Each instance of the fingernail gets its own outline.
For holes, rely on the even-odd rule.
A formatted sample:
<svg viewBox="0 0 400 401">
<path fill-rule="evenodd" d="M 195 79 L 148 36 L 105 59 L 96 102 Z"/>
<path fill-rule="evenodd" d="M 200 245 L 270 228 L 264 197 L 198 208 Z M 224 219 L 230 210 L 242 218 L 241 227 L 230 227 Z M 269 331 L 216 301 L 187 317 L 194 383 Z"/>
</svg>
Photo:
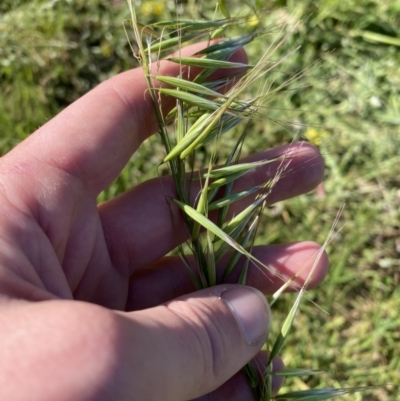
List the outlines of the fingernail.
<svg viewBox="0 0 400 401">
<path fill-rule="evenodd" d="M 231 289 L 221 294 L 221 297 L 226 303 L 232 312 L 245 339 L 249 345 L 255 344 L 265 340 L 270 328 L 271 320 L 270 310 L 267 302 L 263 294 L 254 288 L 248 287 L 236 287 L 238 288 Z"/>
</svg>

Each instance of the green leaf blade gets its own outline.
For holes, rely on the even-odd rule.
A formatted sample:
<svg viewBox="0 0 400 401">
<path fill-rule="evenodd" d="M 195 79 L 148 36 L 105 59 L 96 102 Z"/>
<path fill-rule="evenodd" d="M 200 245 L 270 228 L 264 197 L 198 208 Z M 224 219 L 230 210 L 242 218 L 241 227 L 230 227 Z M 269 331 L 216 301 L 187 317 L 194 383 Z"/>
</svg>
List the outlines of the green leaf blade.
<svg viewBox="0 0 400 401">
<path fill-rule="evenodd" d="M 183 57 L 171 57 L 166 60 L 170 61 L 187 66 L 197 67 L 202 68 L 222 68 L 226 69 L 233 68 L 253 68 L 250 65 L 242 63 L 234 62 L 205 58 Z"/>
</svg>

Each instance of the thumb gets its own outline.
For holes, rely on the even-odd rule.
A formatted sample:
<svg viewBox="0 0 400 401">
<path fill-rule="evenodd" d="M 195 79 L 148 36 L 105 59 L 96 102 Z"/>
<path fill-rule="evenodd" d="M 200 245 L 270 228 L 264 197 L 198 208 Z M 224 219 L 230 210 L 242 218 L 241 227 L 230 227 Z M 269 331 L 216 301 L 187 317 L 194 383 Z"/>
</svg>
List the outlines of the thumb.
<svg viewBox="0 0 400 401">
<path fill-rule="evenodd" d="M 223 384 L 255 356 L 265 342 L 270 326 L 270 311 L 264 296 L 259 291 L 252 288 L 233 285 L 222 285 L 192 293 L 161 306 L 137 312 L 120 314 L 124 328 L 124 336 L 126 340 L 124 358 L 124 376 L 128 382 L 120 383 L 120 389 L 125 388 L 129 394 L 124 394 L 127 399 L 185 401 L 209 393 Z"/>
</svg>

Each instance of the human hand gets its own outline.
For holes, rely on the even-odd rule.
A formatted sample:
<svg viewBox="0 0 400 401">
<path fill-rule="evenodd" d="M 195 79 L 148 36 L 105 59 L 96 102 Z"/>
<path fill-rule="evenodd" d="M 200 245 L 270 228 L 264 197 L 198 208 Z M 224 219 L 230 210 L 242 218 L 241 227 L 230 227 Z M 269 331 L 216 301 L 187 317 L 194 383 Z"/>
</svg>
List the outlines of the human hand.
<svg viewBox="0 0 400 401">
<path fill-rule="evenodd" d="M 165 256 L 186 234 L 177 210 L 174 225 L 165 197 L 174 193 L 173 184 L 169 178 L 151 180 L 100 206 L 96 204 L 97 195 L 114 180 L 143 140 L 157 129 L 150 101 L 145 95 L 146 85 L 141 70 L 133 70 L 119 75 L 105 82 L 73 104 L 0 160 L 0 329 L 0 399 L 9 401 L 172 400 L 204 399 L 251 400 L 251 392 L 239 370 L 258 353 L 266 338 L 270 324 L 270 313 L 264 298 L 254 289 L 227 284 L 196 292 L 179 259 Z M 300 143 L 262 152 L 250 159 L 264 159 L 291 151 L 291 172 L 279 180 L 269 198 L 271 203 L 309 191 L 321 181 L 323 174 L 323 161 L 316 149 L 308 144 Z M 291 277 L 314 257 L 319 248 L 317 244 L 307 242 L 274 246 L 257 247 L 253 252 L 261 261 L 275 268 L 285 277 Z M 251 267 L 247 283 L 265 293 L 275 291 L 282 283 L 279 278 Z M 236 185 L 251 187 L 274 176 L 278 164 L 269 164 L 248 175 Z M 325 274 L 328 264 L 325 256 L 319 261 L 310 286 L 318 285 Z M 164 61 L 160 66 L 163 74 L 176 75 L 179 67 Z M 303 270 L 297 283 L 305 279 L 309 270 Z M 164 98 L 166 111 L 172 105 Z M 235 57 L 244 57 L 239 51 Z"/>
</svg>

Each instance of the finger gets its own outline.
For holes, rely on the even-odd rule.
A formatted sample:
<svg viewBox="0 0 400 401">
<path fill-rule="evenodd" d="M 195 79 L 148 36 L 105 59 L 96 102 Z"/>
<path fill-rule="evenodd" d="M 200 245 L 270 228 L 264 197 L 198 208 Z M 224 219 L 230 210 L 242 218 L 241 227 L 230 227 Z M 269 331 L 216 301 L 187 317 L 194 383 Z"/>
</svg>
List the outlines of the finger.
<svg viewBox="0 0 400 401">
<path fill-rule="evenodd" d="M 157 129 L 157 122 L 142 69 L 138 68 L 118 75 L 104 82 L 71 105 L 56 117 L 42 127 L 13 152 L 14 158 L 20 156 L 25 162 L 29 161 L 52 167 L 77 178 L 88 189 L 97 194 L 115 179 L 139 145 Z M 182 68 L 179 64 L 163 60 L 154 64 L 154 70 L 157 74 L 175 76 L 180 74 Z M 191 55 L 205 47 L 205 43 L 189 46 L 181 51 L 181 55 Z M 231 57 L 232 61 L 244 61 L 246 57 L 244 50 L 238 50 Z M 182 71 L 184 77 L 189 78 L 197 75 L 199 68 L 189 68 Z M 174 99 L 165 97 L 162 102 L 165 113 L 174 105 Z M 217 75 L 227 72 L 222 70 Z"/>
<path fill-rule="evenodd" d="M 52 300 L 35 303 L 18 302 L 8 303 L 2 312 L 2 322 L 6 330 L 0 333 L 3 346 L 0 350 L 1 392 L 5 400 L 29 400 L 35 393 L 35 399 L 64 401 L 75 400 L 117 400 L 121 401 L 148 400 L 182 401 L 200 397 L 220 387 L 258 353 L 266 338 L 270 325 L 270 312 L 263 296 L 249 288 L 228 285 L 198 292 L 159 307 L 132 313 L 115 313 L 107 309 L 84 302 Z M 230 385 L 238 388 L 231 380 Z"/>
<path fill-rule="evenodd" d="M 265 341 L 270 327 L 270 310 L 262 294 L 252 288 L 227 285 L 197 292 L 152 309 L 131 313 L 114 312 L 88 303 L 73 301 L 50 301 L 30 304 L 18 302 L 12 310 L 9 306 L 1 318 L 8 332 L 14 335 L 5 337 L 5 347 L 0 348 L 0 382 L 4 399 L 28 400 L 33 393 L 38 400 L 65 400 L 113 399 L 121 401 L 144 400 L 183 401 L 199 397 L 218 388 L 257 354 Z M 29 335 L 15 335 L 15 333 L 29 333 Z"/>
<path fill-rule="evenodd" d="M 254 393 L 249 384 L 248 380 L 242 370 L 237 373 L 220 387 L 211 393 L 205 395 L 192 401 L 212 401 L 216 400 L 233 401 L 259 401 L 254 398 Z M 265 371 L 268 359 L 268 355 L 265 351 L 261 351 L 251 362 L 260 380 L 260 386 L 259 390 L 264 391 L 262 390 L 268 391 L 262 385 L 264 379 L 265 381 Z M 278 356 L 272 361 L 272 389 L 271 393 L 274 395 L 278 392 L 283 383 L 283 378 L 273 374 L 285 368 L 283 362 Z"/>
<path fill-rule="evenodd" d="M 328 258 L 325 252 L 321 253 L 321 246 L 313 242 L 298 242 L 296 243 L 254 247 L 253 255 L 272 270 L 264 270 L 252 263 L 249 264 L 246 284 L 255 288 L 266 294 L 274 293 L 284 284 L 298 273 L 298 276 L 287 290 L 296 291 L 302 286 L 313 268 L 312 278 L 307 288 L 314 288 L 319 285 L 327 274 L 329 263 Z M 188 293 L 193 292 L 195 288 L 186 268 L 178 256 L 163 258 L 147 268 L 139 271 L 132 275 L 127 303 L 127 310 L 133 310 L 144 309 L 158 305 Z M 227 281 L 231 283 L 237 283 L 243 263 L 238 263 L 237 267 L 228 277 Z M 221 277 L 227 264 L 222 261 L 218 266 L 218 276 Z M 191 259 L 195 270 L 195 262 Z"/>
<path fill-rule="evenodd" d="M 142 388 L 138 394 L 148 394 L 141 399 L 185 400 L 192 399 L 212 391 L 219 387 L 255 356 L 265 341 L 270 325 L 270 313 L 264 297 L 253 289 L 228 285 L 216 287 L 194 293 L 173 301 L 164 306 L 132 314 L 132 338 L 142 338 L 140 347 L 131 357 L 144 368 L 135 384 L 135 378 L 130 377 L 129 381 Z M 147 378 L 151 378 L 152 383 L 157 380 L 157 386 L 142 383 Z M 155 363 L 154 354 L 161 361 L 168 361 L 168 368 L 162 363 Z"/>
<path fill-rule="evenodd" d="M 184 242 L 188 236 L 181 212 L 176 208 L 172 208 L 167 199 L 177 197 L 172 178 L 164 178 L 150 180 L 120 196 L 109 201 L 99 207 L 99 211 L 113 262 L 122 271 L 131 272 L 142 268 L 154 262 L 176 247 L 180 243 Z M 270 159 L 290 153 L 290 161 L 289 168 L 281 178 L 277 181 L 267 199 L 270 204 L 308 192 L 321 182 L 324 172 L 324 162 L 318 150 L 310 144 L 299 142 L 258 153 L 243 161 L 252 161 Z M 275 177 L 277 171 L 281 165 L 281 160 L 277 161 L 258 168 L 238 180 L 233 191 L 238 191 L 260 185 Z M 254 194 L 243 200 L 232 205 L 230 209 L 231 214 L 237 213 L 254 200 Z M 192 192 L 196 197 L 196 190 Z"/>
</svg>

